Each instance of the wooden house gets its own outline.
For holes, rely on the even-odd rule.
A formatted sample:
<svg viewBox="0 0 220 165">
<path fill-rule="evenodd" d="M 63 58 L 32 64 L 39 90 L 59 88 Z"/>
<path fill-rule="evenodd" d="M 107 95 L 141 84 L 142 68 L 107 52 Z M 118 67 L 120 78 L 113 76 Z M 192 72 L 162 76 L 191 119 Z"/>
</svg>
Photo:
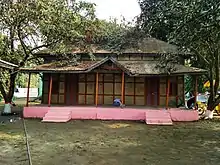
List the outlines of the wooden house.
<svg viewBox="0 0 220 165">
<path fill-rule="evenodd" d="M 78 59 L 77 63 L 71 63 L 71 62 L 64 64 L 62 62 L 58 62 L 60 56 L 54 55 L 46 51 L 37 53 L 36 55 L 44 59 L 44 64 L 29 68 L 22 68 L 21 71 L 31 73 L 43 73 L 43 95 L 42 102 L 43 104 L 66 105 L 72 106 L 81 105 L 102 106 L 107 105 L 112 105 L 115 98 L 120 98 L 123 103 L 127 106 L 167 106 L 173 102 L 177 105 L 179 99 L 184 100 L 184 74 L 197 75 L 204 74 L 205 71 L 201 69 L 184 66 L 183 61 L 172 65 L 176 68 L 168 75 L 164 69 L 158 67 L 161 54 L 172 53 L 177 53 L 177 48 L 176 47 L 167 43 L 153 39 L 147 39 L 139 48 L 133 49 L 126 49 L 123 53 L 118 55 L 110 52 L 96 49 L 93 50 L 94 59 L 92 61 L 87 52 L 85 52 L 74 50 L 70 53 L 75 53 Z"/>
</svg>

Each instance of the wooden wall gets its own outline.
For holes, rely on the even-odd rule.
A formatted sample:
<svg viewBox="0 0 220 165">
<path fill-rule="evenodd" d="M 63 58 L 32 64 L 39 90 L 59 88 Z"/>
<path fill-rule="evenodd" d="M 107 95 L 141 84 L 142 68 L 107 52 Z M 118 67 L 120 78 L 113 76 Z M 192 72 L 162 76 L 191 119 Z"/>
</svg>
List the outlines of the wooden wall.
<svg viewBox="0 0 220 165">
<path fill-rule="evenodd" d="M 145 105 L 145 87 L 144 78 L 140 77 L 130 77 L 126 75 L 125 78 L 125 98 L 124 98 L 126 106 L 127 105 Z"/>
<path fill-rule="evenodd" d="M 174 76 L 170 77 L 170 83 L 169 100 L 169 106 L 176 106 L 176 101 L 177 103 L 178 99 L 184 99 L 184 77 L 182 76 Z M 167 78 L 165 77 L 161 77 L 160 80 L 160 98 L 160 106 L 165 106 L 166 104 L 166 96 Z"/>
<path fill-rule="evenodd" d="M 52 74 L 53 82 L 51 101 L 51 104 L 84 105 L 95 105 L 96 81 L 96 73 L 90 73 L 86 74 L 81 74 L 77 75 L 69 74 Z M 122 75 L 121 73 L 99 73 L 98 94 L 98 105 L 112 105 L 115 98 L 121 99 L 121 95 Z M 146 79 L 151 79 L 140 77 L 130 77 L 125 74 L 124 99 L 125 105 L 138 105 L 142 106 L 147 104 L 147 98 Z M 170 77 L 170 91 L 169 102 L 170 106 L 176 105 L 178 98 L 184 99 L 184 80 L 183 76 L 175 77 Z M 166 106 L 166 77 L 161 77 L 159 81 L 158 101 L 160 106 Z M 49 80 L 50 74 L 44 74 L 43 93 L 42 103 L 47 104 L 48 102 L 49 84 Z"/>
<path fill-rule="evenodd" d="M 51 104 L 64 104 L 65 102 L 65 95 L 64 97 L 65 91 L 65 75 L 63 74 L 52 74 L 52 91 L 51 100 Z M 43 93 L 42 102 L 43 104 L 47 104 L 48 102 L 49 87 L 50 79 L 50 74 L 44 74 L 43 77 Z"/>
<path fill-rule="evenodd" d="M 79 74 L 78 91 L 78 104 L 85 105 L 94 105 L 95 101 L 95 74 L 93 73 L 89 73 L 91 74 Z"/>
<path fill-rule="evenodd" d="M 111 73 L 107 74 L 99 74 L 98 93 L 98 104 L 101 105 L 112 105 L 113 103 L 114 98 L 120 98 L 121 96 L 121 74 L 116 74 Z M 83 74 L 79 75 L 79 104 L 93 105 L 95 104 L 96 82 L 96 75 L 95 73 L 91 73 L 89 74 Z"/>
<path fill-rule="evenodd" d="M 108 73 L 104 74 L 99 74 L 98 93 L 98 104 L 101 105 L 112 105 L 115 98 L 120 98 L 121 100 L 121 93 L 122 77 L 121 73 Z M 144 89 L 144 78 L 132 77 L 125 76 L 125 86 L 124 103 L 127 105 L 145 105 L 145 99 L 144 101 L 145 96 Z M 79 104 L 94 105 L 95 103 L 95 89 L 96 75 L 95 73 L 91 73 L 89 74 L 83 74 L 79 75 L 79 97 L 78 95 Z"/>
</svg>

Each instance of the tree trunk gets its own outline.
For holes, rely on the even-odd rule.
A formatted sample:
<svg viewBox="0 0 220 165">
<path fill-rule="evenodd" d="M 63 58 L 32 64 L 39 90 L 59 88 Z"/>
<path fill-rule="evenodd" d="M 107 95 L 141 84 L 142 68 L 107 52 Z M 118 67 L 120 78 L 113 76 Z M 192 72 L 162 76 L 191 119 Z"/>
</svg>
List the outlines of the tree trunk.
<svg viewBox="0 0 220 165">
<path fill-rule="evenodd" d="M 10 79 L 8 92 L 6 94 L 5 89 L 2 89 L 3 85 L 2 87 L 2 83 L 0 86 L 1 92 L 4 98 L 5 104 L 3 112 L 3 114 L 10 114 L 12 113 L 11 109 L 13 96 L 14 96 L 15 82 L 17 74 L 17 73 L 13 74 L 10 74 Z"/>
<path fill-rule="evenodd" d="M 214 64 L 212 65 L 210 65 L 210 80 L 209 78 L 210 86 L 210 96 L 208 100 L 208 104 L 207 111 L 205 115 L 206 120 L 207 119 L 211 119 L 213 118 L 213 114 L 216 106 L 220 103 L 220 96 L 217 97 L 217 93 L 218 91 L 220 78 L 219 77 L 219 56 L 218 49 L 216 50 L 215 51 L 213 55 L 214 57 Z M 215 85 L 213 82 L 215 79 Z M 214 75 L 212 74 L 215 73 Z"/>
</svg>

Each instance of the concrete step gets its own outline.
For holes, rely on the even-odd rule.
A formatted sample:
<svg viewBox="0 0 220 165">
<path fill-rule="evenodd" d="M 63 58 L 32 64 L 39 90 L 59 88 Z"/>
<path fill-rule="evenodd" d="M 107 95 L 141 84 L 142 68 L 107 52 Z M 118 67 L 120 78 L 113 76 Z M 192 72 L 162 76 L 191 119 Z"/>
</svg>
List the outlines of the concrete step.
<svg viewBox="0 0 220 165">
<path fill-rule="evenodd" d="M 42 122 L 66 122 L 70 120 L 71 118 L 71 111 L 69 110 L 52 110 L 48 111 L 43 118 Z"/>
<path fill-rule="evenodd" d="M 153 111 L 146 111 L 146 124 L 153 125 L 172 125 L 173 123 L 171 119 L 171 117 L 169 113 L 165 111 L 157 110 Z"/>
<path fill-rule="evenodd" d="M 65 116 L 70 115 L 71 117 L 71 113 L 59 113 L 49 112 L 44 115 L 46 116 Z"/>
<path fill-rule="evenodd" d="M 65 123 L 69 121 L 71 119 L 43 119 L 42 122 L 48 122 L 61 123 Z"/>
<path fill-rule="evenodd" d="M 66 110 L 62 111 L 54 110 L 49 110 L 48 113 L 71 113 L 71 111 Z"/>
<path fill-rule="evenodd" d="M 70 116 L 46 116 L 42 119 L 70 119 L 72 117 Z"/>
</svg>

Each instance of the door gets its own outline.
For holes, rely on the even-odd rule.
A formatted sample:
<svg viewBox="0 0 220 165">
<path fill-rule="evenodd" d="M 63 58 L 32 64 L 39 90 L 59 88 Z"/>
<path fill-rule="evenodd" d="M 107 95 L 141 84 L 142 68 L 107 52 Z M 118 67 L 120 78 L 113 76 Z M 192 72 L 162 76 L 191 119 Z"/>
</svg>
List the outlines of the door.
<svg viewBox="0 0 220 165">
<path fill-rule="evenodd" d="M 158 106 L 159 104 L 159 78 L 146 78 L 146 88 L 145 86 L 146 92 L 145 90 L 146 94 L 146 105 L 151 106 Z"/>
<path fill-rule="evenodd" d="M 76 105 L 78 101 L 78 76 L 75 74 L 67 74 L 66 77 L 66 103 L 68 105 Z"/>
</svg>

